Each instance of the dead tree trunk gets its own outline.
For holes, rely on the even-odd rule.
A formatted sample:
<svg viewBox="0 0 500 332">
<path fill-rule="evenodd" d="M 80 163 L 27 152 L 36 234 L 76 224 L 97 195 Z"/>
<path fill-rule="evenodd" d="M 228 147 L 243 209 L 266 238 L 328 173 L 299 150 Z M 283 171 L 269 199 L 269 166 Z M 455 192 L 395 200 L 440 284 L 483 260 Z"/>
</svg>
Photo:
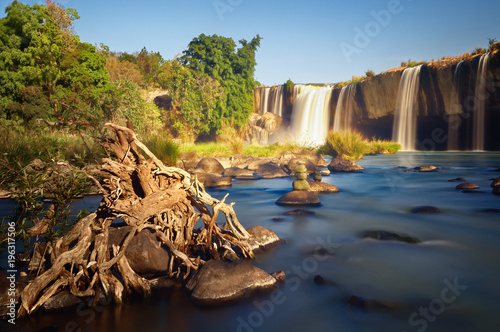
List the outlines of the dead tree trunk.
<svg viewBox="0 0 500 332">
<path fill-rule="evenodd" d="M 100 207 L 93 213 L 77 222 L 69 232 L 57 241 L 50 252 L 52 266 L 28 285 L 21 294 L 21 305 L 18 311 L 18 317 L 33 313 L 53 295 L 64 289 L 79 297 L 85 297 L 88 303 L 96 303 L 101 293 L 119 303 L 126 293 L 135 292 L 148 296 L 151 291 L 147 280 L 133 271 L 124 253 L 133 236 L 146 228 L 153 229 L 159 241 L 169 248 L 171 255 L 167 276 L 183 280 L 210 258 L 219 259 L 225 256 L 254 257 L 248 243 L 249 235 L 237 218 L 232 205 L 224 203 L 227 196 L 220 201 L 207 194 L 201 183 L 181 169 L 166 166 L 141 143 L 131 129 L 108 123 L 104 126 L 114 131 L 116 139 L 108 139 L 101 144 L 115 157 L 102 160 L 93 178 L 101 189 L 103 197 Z M 120 218 L 133 228 L 120 247 L 115 246 L 109 250 L 109 228 L 115 218 Z M 215 220 L 221 211 L 225 215 L 226 224 L 221 228 Z M 200 219 L 204 227 L 194 228 Z M 103 180 L 95 180 L 99 175 Z"/>
</svg>

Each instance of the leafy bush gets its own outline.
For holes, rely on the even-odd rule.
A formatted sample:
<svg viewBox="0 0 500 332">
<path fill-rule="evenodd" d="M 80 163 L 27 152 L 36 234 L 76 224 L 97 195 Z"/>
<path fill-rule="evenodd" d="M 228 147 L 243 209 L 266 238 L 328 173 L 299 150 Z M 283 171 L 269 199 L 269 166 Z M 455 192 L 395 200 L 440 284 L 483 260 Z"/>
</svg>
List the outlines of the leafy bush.
<svg viewBox="0 0 500 332">
<path fill-rule="evenodd" d="M 365 73 L 365 74 L 367 77 L 371 77 L 375 76 L 375 74 L 373 70 L 367 70 Z"/>
<path fill-rule="evenodd" d="M 370 152 L 369 142 L 358 132 L 353 130 L 348 131 L 344 131 L 336 132 L 330 131 L 328 135 L 325 143 L 319 150 L 320 154 L 325 154 L 346 159 L 361 159 L 363 155 Z"/>
<path fill-rule="evenodd" d="M 373 139 L 369 144 L 370 150 L 370 154 L 394 154 L 398 152 L 401 148 L 401 144 L 390 141 L 386 141 L 378 139 L 373 138 Z"/>
<path fill-rule="evenodd" d="M 243 151 L 244 143 L 244 139 L 241 131 L 238 130 L 234 124 L 230 124 L 224 123 L 222 127 L 219 130 L 217 138 L 217 142 L 226 145 L 230 147 L 233 155 L 236 154 L 241 154 Z"/>
<path fill-rule="evenodd" d="M 327 137 L 326 143 L 319 149 L 319 153 L 347 159 L 361 159 L 364 154 L 394 154 L 401 148 L 400 144 L 389 141 L 383 141 L 379 139 L 370 142 L 360 133 L 353 130 L 336 132 L 330 131 Z"/>
<path fill-rule="evenodd" d="M 151 133 L 145 135 L 142 139 L 142 141 L 152 153 L 164 163 L 168 165 L 175 166 L 179 152 L 179 146 L 172 139 L 167 133 Z"/>
</svg>

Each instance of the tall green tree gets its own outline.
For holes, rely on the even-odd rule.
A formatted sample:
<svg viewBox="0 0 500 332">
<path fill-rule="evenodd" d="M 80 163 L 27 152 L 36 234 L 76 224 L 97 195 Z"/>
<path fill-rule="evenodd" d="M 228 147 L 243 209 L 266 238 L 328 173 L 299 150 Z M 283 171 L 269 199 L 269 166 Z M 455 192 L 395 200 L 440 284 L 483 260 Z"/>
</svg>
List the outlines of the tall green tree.
<svg viewBox="0 0 500 332">
<path fill-rule="evenodd" d="M 72 22 L 80 17 L 74 9 L 67 9 L 50 0 L 44 5 L 25 5 L 17 1 L 12 2 L 6 9 L 6 17 L 0 19 L 0 105 L 4 117 L 18 116 L 27 121 L 37 117 L 61 117 L 66 120 L 83 121 L 100 119 L 108 113 L 113 101 L 113 87 L 109 82 L 109 75 L 105 67 L 105 57 L 97 52 L 94 46 L 80 41 L 73 31 Z"/>
<path fill-rule="evenodd" d="M 217 131 L 222 125 L 224 120 L 228 119 L 238 126 L 244 125 L 252 111 L 253 89 L 258 85 L 254 78 L 255 66 L 256 66 L 255 53 L 260 44 L 261 37 L 257 35 L 249 42 L 243 39 L 238 42 L 242 45 L 237 49 L 233 39 L 216 35 L 208 36 L 202 34 L 190 42 L 181 59 L 182 63 L 198 75 L 211 77 L 217 81 L 225 91 L 225 100 L 217 108 L 210 119 L 211 129 Z"/>
</svg>

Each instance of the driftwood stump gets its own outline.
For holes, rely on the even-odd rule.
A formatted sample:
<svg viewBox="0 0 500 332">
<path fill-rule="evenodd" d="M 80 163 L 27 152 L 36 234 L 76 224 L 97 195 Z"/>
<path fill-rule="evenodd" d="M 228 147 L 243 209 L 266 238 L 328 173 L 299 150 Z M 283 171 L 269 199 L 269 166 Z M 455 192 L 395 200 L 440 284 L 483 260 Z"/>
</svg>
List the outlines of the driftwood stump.
<svg viewBox="0 0 500 332">
<path fill-rule="evenodd" d="M 181 280 L 185 279 L 209 259 L 221 259 L 225 257 L 254 257 L 248 242 L 250 236 L 238 220 L 231 204 L 224 203 L 227 196 L 220 201 L 207 194 L 200 182 L 181 169 L 166 166 L 147 149 L 137 138 L 133 130 L 109 123 L 104 125 L 115 133 L 116 139 L 108 139 L 101 143 L 114 157 L 101 160 L 96 172 L 91 176 L 102 192 L 103 198 L 97 210 L 79 221 L 49 249 L 51 266 L 26 286 L 22 293 L 18 317 L 33 313 L 53 295 L 64 289 L 92 304 L 102 296 L 120 303 L 127 293 L 135 292 L 148 296 L 151 290 L 147 280 L 133 271 L 124 253 L 133 236 L 146 228 L 153 229 L 159 241 L 169 248 L 170 254 L 167 276 Z M 109 246 L 109 228 L 117 217 L 133 228 L 121 246 Z M 215 221 L 221 211 L 225 216 L 226 222 L 223 228 Z M 204 227 L 194 228 L 200 219 Z"/>
</svg>

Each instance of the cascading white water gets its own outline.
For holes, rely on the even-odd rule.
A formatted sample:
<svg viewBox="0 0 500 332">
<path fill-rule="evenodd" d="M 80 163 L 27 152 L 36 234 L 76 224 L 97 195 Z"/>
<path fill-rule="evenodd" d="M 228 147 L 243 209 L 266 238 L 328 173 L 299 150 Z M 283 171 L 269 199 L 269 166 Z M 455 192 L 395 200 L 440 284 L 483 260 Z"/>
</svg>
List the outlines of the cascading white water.
<svg viewBox="0 0 500 332">
<path fill-rule="evenodd" d="M 459 141 L 458 129 L 461 123 L 460 116 L 462 115 L 463 111 L 462 103 L 460 99 L 460 74 L 465 63 L 464 59 L 457 64 L 454 72 L 453 81 L 453 85 L 450 98 L 450 108 L 447 113 L 448 113 L 448 133 L 447 150 L 457 150 L 459 147 Z"/>
<path fill-rule="evenodd" d="M 481 151 L 484 150 L 484 138 L 485 116 L 485 108 L 487 96 L 487 67 L 490 56 L 489 52 L 481 56 L 478 67 L 476 77 L 475 94 L 474 98 L 475 104 L 473 118 L 473 140 L 472 144 L 473 150 Z"/>
<path fill-rule="evenodd" d="M 416 147 L 417 107 L 417 95 L 419 90 L 421 65 L 415 67 L 404 69 L 399 85 L 393 128 L 393 141 L 400 143 L 403 151 L 414 151 Z"/>
<path fill-rule="evenodd" d="M 300 85 L 294 85 L 294 101 L 291 120 L 290 132 L 295 141 L 304 146 L 317 146 L 324 143 L 328 133 L 330 106 L 332 91 L 332 87 L 320 87 Z"/>
<path fill-rule="evenodd" d="M 270 102 L 270 107 L 268 111 L 280 116 L 282 116 L 283 110 L 283 102 L 284 98 L 283 91 L 283 85 L 276 85 L 278 86 L 273 86 L 271 89 L 269 98 Z"/>
<path fill-rule="evenodd" d="M 270 88 L 268 87 L 262 87 L 261 90 L 260 116 L 266 113 L 268 109 L 269 98 Z"/>
<path fill-rule="evenodd" d="M 339 97 L 336 108 L 335 113 L 333 125 L 333 131 L 336 132 L 342 131 L 349 130 L 351 126 L 353 109 L 354 98 L 354 94 L 356 90 L 356 83 L 342 87 L 340 92 Z"/>
<path fill-rule="evenodd" d="M 276 85 L 278 86 L 266 87 L 261 87 L 260 90 L 261 101 L 260 104 L 260 115 L 270 112 L 280 116 L 282 116 L 283 110 L 283 101 L 284 97 L 283 92 L 283 85 Z"/>
</svg>

